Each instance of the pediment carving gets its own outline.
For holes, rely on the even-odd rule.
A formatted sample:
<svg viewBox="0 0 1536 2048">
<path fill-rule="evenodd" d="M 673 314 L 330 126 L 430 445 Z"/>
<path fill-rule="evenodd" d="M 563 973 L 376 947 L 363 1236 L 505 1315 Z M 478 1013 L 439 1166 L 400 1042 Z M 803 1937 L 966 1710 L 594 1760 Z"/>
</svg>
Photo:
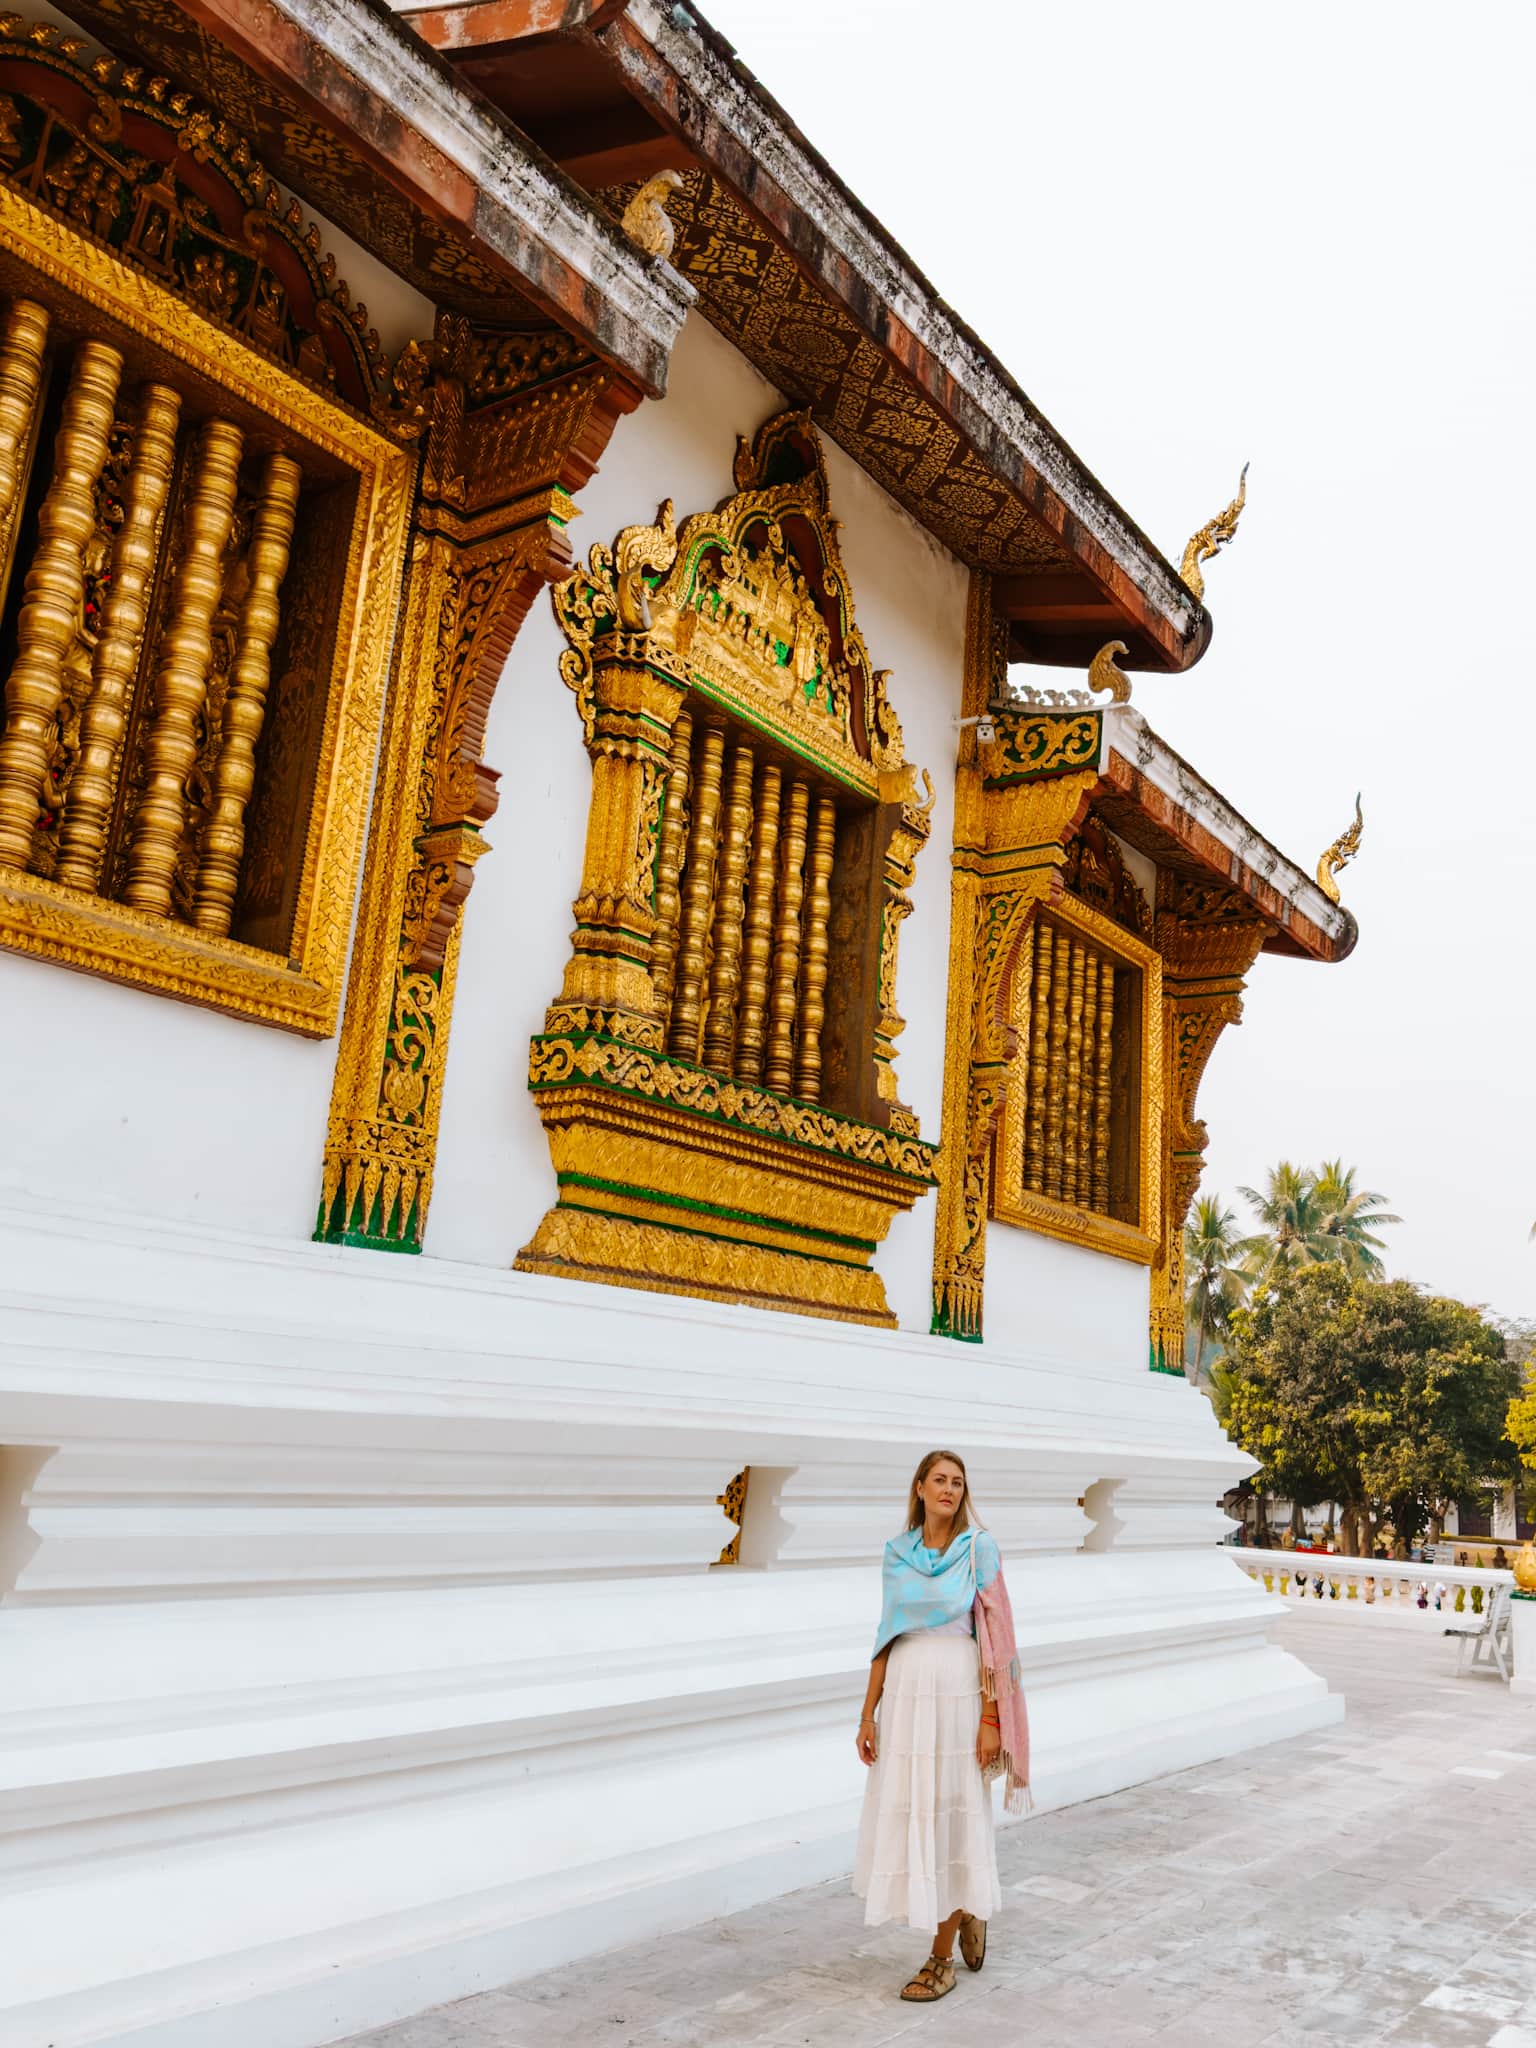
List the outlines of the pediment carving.
<svg viewBox="0 0 1536 2048">
<path fill-rule="evenodd" d="M 670 499 L 660 506 L 655 523 L 625 528 L 610 546 L 594 545 L 583 568 L 556 592 L 557 613 L 569 642 L 560 671 L 575 694 L 589 741 L 595 727 L 595 669 L 606 661 L 645 664 L 696 690 L 782 745 L 811 755 L 837 778 L 866 795 L 898 793 L 881 779 L 905 767 L 903 736 L 887 692 L 888 672 L 874 669 L 857 625 L 828 501 L 828 482 L 820 443 L 804 414 L 782 414 L 739 444 L 733 473 L 739 490 L 715 509 L 676 523 Z"/>
</svg>

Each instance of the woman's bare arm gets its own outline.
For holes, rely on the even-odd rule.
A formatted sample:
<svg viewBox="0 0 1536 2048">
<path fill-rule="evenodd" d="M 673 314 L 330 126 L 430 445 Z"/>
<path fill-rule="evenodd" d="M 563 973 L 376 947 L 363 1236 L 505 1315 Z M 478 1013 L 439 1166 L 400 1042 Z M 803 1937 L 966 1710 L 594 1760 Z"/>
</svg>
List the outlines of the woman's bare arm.
<svg viewBox="0 0 1536 2048">
<path fill-rule="evenodd" d="M 875 1710 L 882 1695 L 890 1649 L 889 1645 L 871 1660 L 870 1675 L 856 1740 L 856 1745 L 860 1760 L 868 1766 L 875 1761 L 877 1753 Z"/>
</svg>

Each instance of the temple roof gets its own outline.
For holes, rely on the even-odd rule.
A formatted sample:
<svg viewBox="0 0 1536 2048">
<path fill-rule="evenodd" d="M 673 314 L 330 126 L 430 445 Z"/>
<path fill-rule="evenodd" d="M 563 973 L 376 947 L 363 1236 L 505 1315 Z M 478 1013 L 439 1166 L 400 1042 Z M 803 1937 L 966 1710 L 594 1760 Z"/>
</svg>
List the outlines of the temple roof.
<svg viewBox="0 0 1536 2048">
<path fill-rule="evenodd" d="M 640 181 L 670 168 L 684 180 L 666 204 L 677 235 L 671 258 L 715 326 L 961 560 L 998 577 L 996 604 L 1012 623 L 1012 659 L 1082 667 L 1110 636 L 1127 642 L 1126 666 L 1181 671 L 1201 655 L 1211 632 L 1205 609 L 1010 377 L 696 9 L 642 0 L 463 0 L 409 11 L 411 26 L 580 182 L 618 207 Z"/>
<path fill-rule="evenodd" d="M 1129 844 L 1190 881 L 1217 883 L 1245 898 L 1274 931 L 1262 950 L 1322 961 L 1339 961 L 1352 951 L 1359 935 L 1355 918 L 1273 845 L 1154 731 L 1135 708 L 1121 705 L 1104 713 L 1099 786 L 1093 797 L 1094 810 Z"/>
<path fill-rule="evenodd" d="M 397 13 L 375 0 L 171 0 L 72 0 L 71 13 L 113 48 L 149 62 L 206 99 L 247 136 L 276 176 L 431 300 L 490 326 L 557 324 L 578 336 L 646 393 L 661 392 L 674 339 L 693 300 L 732 343 L 964 563 L 992 573 L 1014 660 L 1082 667 L 1107 639 L 1125 642 L 1124 666 L 1181 671 L 1205 650 L 1211 621 L 1197 598 L 712 28 L 688 8 L 643 0 L 476 0 Z M 682 176 L 666 207 L 677 236 L 669 263 L 642 254 L 616 219 L 639 182 L 665 169 Z"/>
</svg>

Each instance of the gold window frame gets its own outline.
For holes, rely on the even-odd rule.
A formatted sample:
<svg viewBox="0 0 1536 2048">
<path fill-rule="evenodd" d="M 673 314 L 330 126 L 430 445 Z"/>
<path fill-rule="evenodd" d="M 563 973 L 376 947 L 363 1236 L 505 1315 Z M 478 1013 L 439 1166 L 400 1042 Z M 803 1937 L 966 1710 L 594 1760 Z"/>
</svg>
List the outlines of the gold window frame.
<svg viewBox="0 0 1536 2048">
<path fill-rule="evenodd" d="M 233 939 L 212 937 L 179 922 L 0 866 L 0 947 L 314 1037 L 335 1032 L 405 543 L 414 458 L 350 411 L 220 329 L 153 280 L 0 184 L 0 291 L 37 297 L 48 305 L 55 332 L 109 340 L 133 361 L 151 351 L 174 364 L 180 380 L 259 424 L 280 447 L 313 451 L 356 476 L 357 490 L 290 944 L 286 959 Z"/>
<path fill-rule="evenodd" d="M 1164 1101 L 1162 960 L 1157 952 L 1113 920 L 1075 897 L 1065 895 L 1036 907 L 1013 980 L 1008 1016 L 1015 1036 L 994 1152 L 992 1214 L 995 1220 L 1148 1266 L 1155 1261 L 1160 1243 Z M 1042 910 L 1057 927 L 1076 934 L 1141 977 L 1140 1027 L 1138 1036 L 1137 1219 L 1135 1224 L 1032 1191 L 1023 1185 L 1024 1129 L 1030 1049 L 1030 997 L 1035 939 Z"/>
</svg>

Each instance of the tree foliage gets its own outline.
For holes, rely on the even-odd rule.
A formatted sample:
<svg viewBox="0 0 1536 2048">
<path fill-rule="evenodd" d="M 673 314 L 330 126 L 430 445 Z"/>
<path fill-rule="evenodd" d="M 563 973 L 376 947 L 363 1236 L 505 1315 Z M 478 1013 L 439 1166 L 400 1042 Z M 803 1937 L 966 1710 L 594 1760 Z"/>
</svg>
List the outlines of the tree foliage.
<svg viewBox="0 0 1536 2048">
<path fill-rule="evenodd" d="M 1231 1313 L 1244 1301 L 1243 1238 L 1234 1213 L 1216 1196 L 1201 1196 L 1185 1231 L 1187 1320 L 1195 1336 L 1191 1375 L 1198 1383 L 1205 1354 L 1213 1344 L 1224 1344 Z"/>
<path fill-rule="evenodd" d="M 1345 1511 L 1346 1533 L 1366 1549 L 1379 1521 L 1390 1518 L 1398 1542 L 1409 1542 L 1452 1500 L 1475 1492 L 1511 1462 L 1504 1421 L 1520 1375 L 1500 1332 L 1462 1303 L 1429 1295 L 1407 1281 L 1386 1282 L 1350 1271 L 1340 1259 L 1279 1270 L 1232 1319 L 1226 1357 L 1228 1425 L 1236 1440 L 1263 1464 L 1259 1486 L 1304 1505 L 1336 1500 Z"/>
<path fill-rule="evenodd" d="M 1536 1323 L 1529 1320 L 1511 1320 L 1498 1323 L 1506 1342 L 1506 1349 L 1520 1376 L 1519 1390 L 1510 1403 L 1507 1418 L 1507 1434 L 1524 1467 L 1536 1472 Z"/>
<path fill-rule="evenodd" d="M 1385 1209 L 1386 1196 L 1356 1187 L 1356 1169 L 1335 1158 L 1316 1170 L 1284 1160 L 1269 1170 L 1264 1190 L 1242 1187 L 1238 1191 L 1255 1209 L 1262 1228 L 1243 1242 L 1248 1274 L 1256 1284 L 1271 1284 L 1284 1273 L 1323 1263 L 1339 1263 L 1352 1273 L 1379 1276 L 1383 1270 L 1381 1255 L 1385 1242 L 1375 1234 L 1377 1227 L 1402 1220 Z"/>
</svg>

